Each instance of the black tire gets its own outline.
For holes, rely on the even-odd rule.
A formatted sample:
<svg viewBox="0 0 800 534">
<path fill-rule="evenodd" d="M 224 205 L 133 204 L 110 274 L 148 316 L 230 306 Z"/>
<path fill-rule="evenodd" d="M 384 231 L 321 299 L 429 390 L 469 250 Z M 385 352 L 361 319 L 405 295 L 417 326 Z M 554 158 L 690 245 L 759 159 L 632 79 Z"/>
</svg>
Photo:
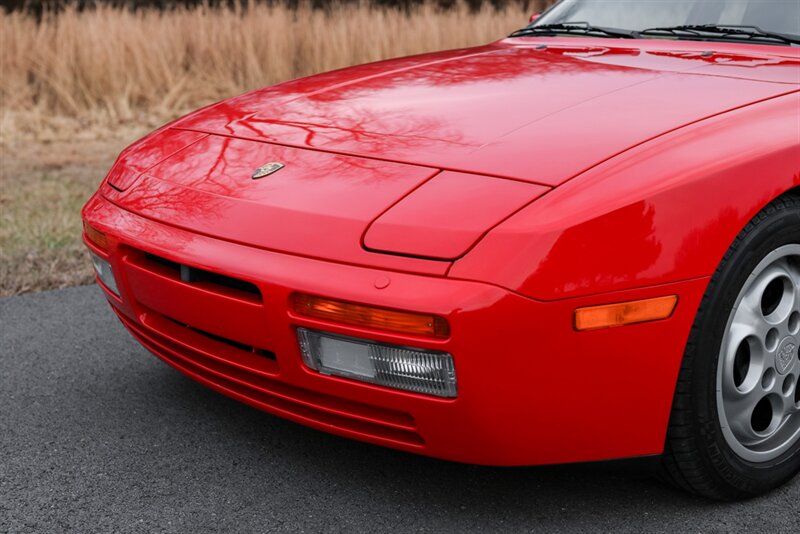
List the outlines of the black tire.
<svg viewBox="0 0 800 534">
<path fill-rule="evenodd" d="M 710 282 L 697 314 L 685 352 L 675 393 L 664 452 L 659 471 L 660 478 L 681 489 L 709 498 L 721 500 L 738 500 L 762 494 L 786 482 L 800 471 L 800 441 L 776 459 L 761 463 L 746 461 L 734 452 L 724 438 L 717 410 L 717 371 L 720 349 L 730 315 L 749 276 L 770 253 L 785 245 L 800 244 L 800 195 L 787 194 L 771 203 L 750 221 L 731 246 Z"/>
</svg>

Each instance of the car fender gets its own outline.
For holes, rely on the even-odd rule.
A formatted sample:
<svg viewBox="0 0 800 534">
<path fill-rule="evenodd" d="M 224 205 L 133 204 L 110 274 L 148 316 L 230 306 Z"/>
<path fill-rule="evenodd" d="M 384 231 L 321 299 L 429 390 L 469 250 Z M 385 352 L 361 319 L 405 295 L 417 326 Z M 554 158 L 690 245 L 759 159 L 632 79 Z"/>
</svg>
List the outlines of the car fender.
<svg viewBox="0 0 800 534">
<path fill-rule="evenodd" d="M 534 299 L 548 301 L 658 285 L 711 276 L 731 244 L 750 219 L 772 200 L 800 185 L 800 91 L 749 105 L 681 128 L 644 143 L 606 161 L 552 191 L 498 225 L 450 269 L 448 277 L 491 282 Z"/>
</svg>

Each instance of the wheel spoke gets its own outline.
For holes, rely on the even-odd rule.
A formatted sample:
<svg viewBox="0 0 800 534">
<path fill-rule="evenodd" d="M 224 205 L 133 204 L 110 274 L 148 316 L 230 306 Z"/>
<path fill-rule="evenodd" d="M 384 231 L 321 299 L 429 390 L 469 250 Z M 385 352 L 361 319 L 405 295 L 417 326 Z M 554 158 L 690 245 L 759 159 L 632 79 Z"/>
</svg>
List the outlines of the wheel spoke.
<svg viewBox="0 0 800 534">
<path fill-rule="evenodd" d="M 761 438 L 754 431 L 751 423 L 753 411 L 756 405 L 760 399 L 751 394 L 731 394 L 725 397 L 725 406 L 728 423 L 732 431 L 744 441 L 755 441 Z"/>
<path fill-rule="evenodd" d="M 800 301 L 797 297 L 800 292 L 800 260 L 792 261 L 788 258 L 785 258 L 780 264 L 794 284 L 795 290 L 795 308 L 800 310 Z"/>
<path fill-rule="evenodd" d="M 784 419 L 792 414 L 797 413 L 800 409 L 796 405 L 794 401 L 793 395 L 785 396 L 781 396 L 783 403 L 783 409 Z"/>
<path fill-rule="evenodd" d="M 761 313 L 760 304 L 760 297 L 750 296 L 742 300 L 736 310 L 731 328 L 737 332 L 749 331 L 749 333 L 761 339 L 764 339 L 771 326 L 767 322 Z"/>
</svg>

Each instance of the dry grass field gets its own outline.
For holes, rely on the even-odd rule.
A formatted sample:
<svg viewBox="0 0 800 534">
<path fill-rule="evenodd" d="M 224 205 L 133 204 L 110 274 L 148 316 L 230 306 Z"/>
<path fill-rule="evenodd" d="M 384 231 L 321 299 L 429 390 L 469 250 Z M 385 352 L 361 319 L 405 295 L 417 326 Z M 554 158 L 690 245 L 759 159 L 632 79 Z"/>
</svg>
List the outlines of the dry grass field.
<svg viewBox="0 0 800 534">
<path fill-rule="evenodd" d="M 0 296 L 77 284 L 91 280 L 89 265 L 81 246 L 79 210 L 118 153 L 124 146 L 155 126 L 196 107 L 275 82 L 358 63 L 416 53 L 481 44 L 495 40 L 524 25 L 529 13 L 517 4 L 498 10 L 488 6 L 475 12 L 462 5 L 444 11 L 428 4 L 409 11 L 350 4 L 325 11 L 255 4 L 246 9 L 233 10 L 204 8 L 130 11 L 108 8 L 80 12 L 71 8 L 38 21 L 22 13 L 0 14 Z"/>
</svg>

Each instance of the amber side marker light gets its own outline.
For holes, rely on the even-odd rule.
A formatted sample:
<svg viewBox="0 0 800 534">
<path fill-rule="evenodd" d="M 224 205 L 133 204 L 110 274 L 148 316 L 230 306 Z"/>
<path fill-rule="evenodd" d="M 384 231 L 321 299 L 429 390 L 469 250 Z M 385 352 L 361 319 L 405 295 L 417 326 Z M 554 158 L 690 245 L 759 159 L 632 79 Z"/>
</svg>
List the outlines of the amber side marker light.
<svg viewBox="0 0 800 534">
<path fill-rule="evenodd" d="M 93 242 L 96 245 L 104 250 L 108 250 L 108 243 L 106 235 L 88 224 L 84 222 L 83 225 L 85 233 L 89 240 Z"/>
<path fill-rule="evenodd" d="M 617 327 L 666 319 L 672 316 L 678 302 L 678 296 L 673 295 L 663 297 L 591 307 L 580 308 L 575 311 L 575 328 L 579 331 L 593 330 Z"/>
<path fill-rule="evenodd" d="M 295 312 L 301 315 L 354 325 L 409 334 L 440 338 L 447 338 L 450 332 L 448 322 L 443 318 L 438 316 L 385 309 L 302 294 L 295 294 L 291 296 L 292 307 Z"/>
</svg>

